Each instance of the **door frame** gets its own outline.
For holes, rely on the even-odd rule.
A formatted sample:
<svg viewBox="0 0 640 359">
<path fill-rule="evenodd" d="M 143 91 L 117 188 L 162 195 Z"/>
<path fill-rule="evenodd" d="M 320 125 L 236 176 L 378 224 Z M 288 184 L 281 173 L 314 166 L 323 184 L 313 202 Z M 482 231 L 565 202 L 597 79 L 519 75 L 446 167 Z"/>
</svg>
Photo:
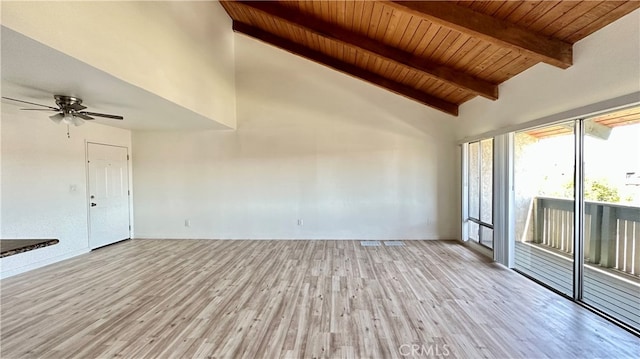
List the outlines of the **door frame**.
<svg viewBox="0 0 640 359">
<path fill-rule="evenodd" d="M 132 212 L 132 201 L 131 178 L 132 174 L 131 161 L 130 162 L 131 157 L 129 147 L 127 146 L 108 143 L 85 140 L 85 159 L 86 193 L 87 223 L 87 246 L 90 250 L 94 250 L 91 246 L 91 215 L 90 204 L 91 202 L 89 168 L 89 145 L 98 145 L 123 148 L 126 149 L 127 155 L 127 177 L 128 199 L 127 206 L 128 216 L 128 227 L 129 239 L 132 239 L 132 220 L 131 216 Z"/>
</svg>

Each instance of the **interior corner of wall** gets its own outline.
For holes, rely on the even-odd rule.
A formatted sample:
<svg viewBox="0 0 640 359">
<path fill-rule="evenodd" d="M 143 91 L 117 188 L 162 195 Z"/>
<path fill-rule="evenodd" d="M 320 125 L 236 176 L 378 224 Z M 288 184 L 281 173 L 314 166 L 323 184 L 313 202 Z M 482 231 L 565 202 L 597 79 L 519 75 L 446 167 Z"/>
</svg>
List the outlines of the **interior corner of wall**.
<svg viewBox="0 0 640 359">
<path fill-rule="evenodd" d="M 232 130 L 236 130 L 237 128 L 237 104 L 233 109 L 232 121 L 232 125 L 230 126 Z"/>
<path fill-rule="evenodd" d="M 227 111 L 227 112 L 225 117 L 223 121 L 219 116 L 218 119 L 210 118 L 212 122 L 213 121 L 220 125 L 220 127 L 224 130 L 236 130 L 237 128 L 236 108 L 234 105 L 231 110 Z"/>
</svg>

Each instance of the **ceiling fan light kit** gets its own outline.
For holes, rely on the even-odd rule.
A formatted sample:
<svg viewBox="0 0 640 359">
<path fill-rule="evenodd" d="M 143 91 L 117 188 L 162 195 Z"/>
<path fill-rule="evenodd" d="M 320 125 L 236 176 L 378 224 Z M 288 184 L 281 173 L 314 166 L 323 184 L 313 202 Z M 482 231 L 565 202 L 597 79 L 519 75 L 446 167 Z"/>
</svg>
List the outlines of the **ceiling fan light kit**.
<svg viewBox="0 0 640 359">
<path fill-rule="evenodd" d="M 61 122 L 67 125 L 70 125 L 79 126 L 85 123 L 84 122 L 83 120 L 77 117 L 73 116 L 73 114 L 69 112 L 65 113 L 61 113 L 53 115 L 49 117 L 51 120 L 57 124 L 61 123 Z"/>
</svg>

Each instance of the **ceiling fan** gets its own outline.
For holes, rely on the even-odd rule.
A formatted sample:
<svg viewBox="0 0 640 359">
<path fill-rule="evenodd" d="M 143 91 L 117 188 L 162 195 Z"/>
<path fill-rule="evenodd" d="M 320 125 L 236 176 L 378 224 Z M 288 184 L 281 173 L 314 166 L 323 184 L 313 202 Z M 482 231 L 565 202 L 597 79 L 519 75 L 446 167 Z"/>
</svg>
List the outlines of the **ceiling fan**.
<svg viewBox="0 0 640 359">
<path fill-rule="evenodd" d="M 49 106 L 2 96 L 3 99 L 44 107 L 42 108 L 26 108 L 20 110 L 47 111 L 58 112 L 54 115 L 48 117 L 56 123 L 61 123 L 68 125 L 81 126 L 84 122 L 84 120 L 94 120 L 93 116 L 98 117 L 102 117 L 117 120 L 123 120 L 122 116 L 83 111 L 88 107 L 82 105 L 82 99 L 74 97 L 61 95 L 54 95 L 55 102 L 58 107 Z"/>
</svg>

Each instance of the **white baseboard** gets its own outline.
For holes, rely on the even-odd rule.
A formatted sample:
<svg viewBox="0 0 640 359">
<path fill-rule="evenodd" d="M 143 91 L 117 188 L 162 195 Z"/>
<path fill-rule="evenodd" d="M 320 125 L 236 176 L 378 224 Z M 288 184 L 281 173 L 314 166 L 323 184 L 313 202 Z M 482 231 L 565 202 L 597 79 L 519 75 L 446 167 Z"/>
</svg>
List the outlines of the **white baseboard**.
<svg viewBox="0 0 640 359">
<path fill-rule="evenodd" d="M 140 236 L 131 239 L 136 240 L 158 239 L 175 240 L 228 240 L 232 241 L 249 240 L 263 240 L 265 241 L 270 240 L 285 241 L 302 240 L 311 241 L 315 240 L 348 241 L 374 240 L 385 241 L 419 241 L 442 240 L 455 240 L 452 237 L 419 238 L 219 238 L 189 237 L 155 236 Z"/>
</svg>

